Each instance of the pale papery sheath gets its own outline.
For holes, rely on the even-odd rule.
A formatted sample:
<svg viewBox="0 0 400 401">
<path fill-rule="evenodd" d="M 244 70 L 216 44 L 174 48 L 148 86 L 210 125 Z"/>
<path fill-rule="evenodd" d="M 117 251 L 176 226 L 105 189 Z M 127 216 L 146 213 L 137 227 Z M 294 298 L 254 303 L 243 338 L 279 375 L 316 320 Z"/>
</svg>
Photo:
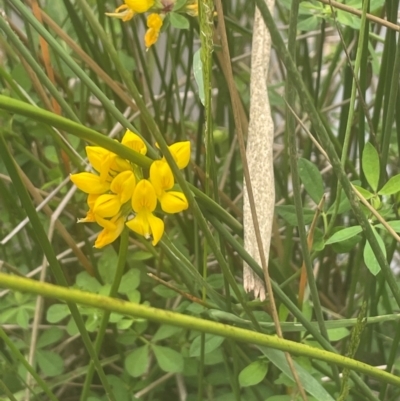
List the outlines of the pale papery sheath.
<svg viewBox="0 0 400 401">
<path fill-rule="evenodd" d="M 255 13 L 253 32 L 251 66 L 250 101 L 250 118 L 246 151 L 247 159 L 256 208 L 256 212 L 265 256 L 267 263 L 269 254 L 275 198 L 275 192 L 273 168 L 273 148 L 274 130 L 267 90 L 267 79 L 270 57 L 271 41 L 269 32 L 257 7 Z M 245 182 L 244 185 L 244 241 L 245 249 L 261 267 L 261 261 L 256 239 L 253 220 L 250 207 Z M 245 262 L 243 275 L 244 283 L 244 289 L 248 292 L 253 291 L 254 297 L 262 300 L 266 298 L 265 282 L 257 276 Z M 274 1 L 265 0 L 271 12 L 274 5 Z"/>
</svg>

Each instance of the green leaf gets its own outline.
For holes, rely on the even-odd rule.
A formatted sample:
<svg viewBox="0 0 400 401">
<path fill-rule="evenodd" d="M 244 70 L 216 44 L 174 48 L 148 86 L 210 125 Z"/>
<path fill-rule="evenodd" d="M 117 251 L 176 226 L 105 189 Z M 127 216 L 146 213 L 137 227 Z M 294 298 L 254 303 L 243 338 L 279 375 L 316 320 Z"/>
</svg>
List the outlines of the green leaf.
<svg viewBox="0 0 400 401">
<path fill-rule="evenodd" d="M 16 321 L 19 326 L 24 329 L 28 329 L 30 317 L 28 312 L 27 311 L 24 307 L 20 307 L 22 308 L 19 308 L 16 317 Z"/>
<path fill-rule="evenodd" d="M 134 58 L 130 56 L 123 50 L 119 50 L 118 53 L 118 57 L 121 62 L 126 70 L 129 71 L 134 71 L 136 68 L 136 64 Z"/>
<path fill-rule="evenodd" d="M 47 311 L 46 317 L 48 322 L 51 323 L 57 323 L 59 322 L 66 317 L 70 315 L 70 311 L 67 305 L 63 304 L 53 304 L 55 305 L 51 305 Z"/>
<path fill-rule="evenodd" d="M 393 177 L 392 176 L 378 193 L 380 195 L 391 195 L 396 193 L 400 191 L 400 174 L 397 175 Z"/>
<path fill-rule="evenodd" d="M 82 271 L 77 275 L 76 280 L 76 284 L 79 288 L 80 289 L 95 293 L 96 293 L 100 290 L 101 286 L 101 284 L 99 283 L 95 277 L 90 276 L 88 272 L 84 271 Z"/>
<path fill-rule="evenodd" d="M 164 339 L 169 338 L 175 334 L 182 331 L 182 328 L 176 326 L 166 325 L 161 325 L 160 327 L 155 334 L 152 341 L 156 342 Z"/>
<path fill-rule="evenodd" d="M 361 226 L 354 226 L 352 227 L 345 228 L 333 234 L 325 243 L 326 245 L 344 241 L 348 239 L 353 237 L 363 231 Z"/>
<path fill-rule="evenodd" d="M 38 339 L 37 344 L 37 348 L 42 348 L 55 343 L 59 341 L 64 337 L 65 331 L 59 328 L 55 327 L 52 327 L 42 332 Z"/>
<path fill-rule="evenodd" d="M 172 298 L 177 296 L 178 294 L 178 293 L 171 289 L 164 286 L 165 285 L 160 284 L 153 288 L 153 291 L 157 294 L 164 298 Z"/>
<path fill-rule="evenodd" d="M 186 5 L 187 1 L 188 0 L 177 0 L 173 7 L 172 11 L 175 12 L 179 11 L 182 8 Z"/>
<path fill-rule="evenodd" d="M 58 164 L 59 162 L 59 160 L 57 152 L 54 146 L 48 146 L 44 147 L 44 154 L 47 160 L 54 164 Z"/>
<path fill-rule="evenodd" d="M 132 399 L 130 395 L 129 388 L 129 387 L 120 377 L 113 375 L 107 375 L 107 379 L 111 386 L 114 394 L 115 399 L 119 401 L 131 401 Z"/>
<path fill-rule="evenodd" d="M 380 271 L 381 270 L 380 266 L 370 245 L 369 241 L 367 241 L 365 245 L 363 255 L 365 264 L 369 270 L 373 275 L 377 275 Z M 384 256 L 386 257 L 386 250 L 385 245 L 383 240 L 373 227 L 372 228 L 372 229 L 382 251 Z"/>
<path fill-rule="evenodd" d="M 374 194 L 367 190 L 357 185 L 354 185 L 354 186 L 366 200 L 367 200 L 373 197 L 374 195 Z"/>
<path fill-rule="evenodd" d="M 213 289 L 220 289 L 224 287 L 224 278 L 223 274 L 217 273 L 215 274 L 211 274 L 211 275 L 207 277 L 207 281 Z"/>
<path fill-rule="evenodd" d="M 318 169 L 315 164 L 304 158 L 300 158 L 298 161 L 298 165 L 299 175 L 304 186 L 307 192 L 316 204 L 318 204 L 323 196 L 324 192 L 323 180 L 319 170 Z"/>
<path fill-rule="evenodd" d="M 117 322 L 117 329 L 122 330 L 126 330 L 131 327 L 131 326 L 135 320 L 131 319 L 123 319 Z"/>
<path fill-rule="evenodd" d="M 393 220 L 386 223 L 397 233 L 400 233 L 400 220 Z M 386 230 L 386 228 L 381 224 L 379 224 L 375 226 L 375 228 L 382 229 Z"/>
<path fill-rule="evenodd" d="M 105 284 L 112 284 L 115 276 L 116 268 L 118 261 L 118 257 L 116 253 L 112 247 L 106 247 L 102 252 L 98 262 L 99 273 L 101 277 Z"/>
<path fill-rule="evenodd" d="M 373 191 L 376 192 L 378 187 L 380 172 L 380 167 L 379 156 L 376 150 L 371 143 L 367 142 L 365 146 L 363 151 L 362 158 L 362 168 L 366 178 Z"/>
<path fill-rule="evenodd" d="M 45 350 L 37 350 L 36 357 L 37 362 L 40 368 L 45 375 L 50 377 L 57 376 L 63 373 L 64 369 L 64 363 L 62 357 L 58 354 L 54 352 Z"/>
<path fill-rule="evenodd" d="M 212 334 L 206 334 L 205 337 L 204 349 L 204 353 L 207 354 L 213 351 L 219 347 L 222 344 L 225 339 L 224 337 L 216 336 Z M 192 357 L 196 357 L 200 356 L 201 350 L 201 334 L 200 336 L 196 337 L 192 343 L 190 347 L 189 354 Z"/>
<path fill-rule="evenodd" d="M 140 270 L 136 269 L 131 269 L 126 273 L 122 276 L 121 283 L 119 287 L 118 292 L 122 294 L 128 294 L 139 286 L 140 282 Z"/>
<path fill-rule="evenodd" d="M 348 336 L 350 333 L 348 329 L 344 327 L 339 327 L 341 328 L 335 328 L 329 329 L 327 330 L 329 339 L 331 341 L 338 341 Z"/>
<path fill-rule="evenodd" d="M 176 28 L 179 29 L 189 29 L 190 25 L 188 19 L 184 16 L 180 14 L 174 12 L 170 12 L 169 14 L 170 20 L 171 25 Z"/>
<path fill-rule="evenodd" d="M 196 83 L 198 87 L 199 93 L 199 97 L 202 104 L 205 105 L 205 100 L 204 85 L 202 69 L 202 63 L 200 55 L 201 53 L 201 48 L 194 53 L 193 60 L 193 72 Z"/>
<path fill-rule="evenodd" d="M 125 368 L 129 375 L 133 377 L 138 377 L 142 375 L 146 372 L 148 366 L 149 352 L 149 348 L 148 344 L 143 346 L 136 349 L 125 358 Z"/>
<path fill-rule="evenodd" d="M 317 29 L 321 21 L 322 20 L 315 15 L 305 18 L 301 18 L 300 17 L 299 22 L 297 25 L 297 29 L 303 31 L 311 31 Z"/>
<path fill-rule="evenodd" d="M 298 226 L 297 216 L 296 213 L 295 206 L 293 205 L 280 205 L 275 207 L 275 211 L 279 214 L 277 215 L 281 216 L 289 225 L 294 226 Z M 304 208 L 302 209 L 304 221 L 305 224 L 309 224 L 312 222 L 315 212 L 309 209 Z"/>
<path fill-rule="evenodd" d="M 265 359 L 260 359 L 253 362 L 242 370 L 239 374 L 239 383 L 241 387 L 246 387 L 255 385 L 261 382 L 265 377 L 268 371 L 268 361 Z"/>
<path fill-rule="evenodd" d="M 152 349 L 154 353 L 157 360 L 158 364 L 163 371 L 167 372 L 178 373 L 183 371 L 184 361 L 182 355 L 178 352 L 170 348 L 156 345 L 152 345 Z"/>
<path fill-rule="evenodd" d="M 300 381 L 304 387 L 305 390 L 319 401 L 335 401 L 332 397 L 316 379 L 305 369 L 301 366 L 295 361 L 293 361 L 294 365 L 299 377 Z M 292 374 L 287 362 L 284 352 L 270 348 L 264 347 L 258 347 L 261 351 L 268 359 L 272 363 L 280 369 L 285 375 L 291 379 L 293 378 Z"/>
</svg>

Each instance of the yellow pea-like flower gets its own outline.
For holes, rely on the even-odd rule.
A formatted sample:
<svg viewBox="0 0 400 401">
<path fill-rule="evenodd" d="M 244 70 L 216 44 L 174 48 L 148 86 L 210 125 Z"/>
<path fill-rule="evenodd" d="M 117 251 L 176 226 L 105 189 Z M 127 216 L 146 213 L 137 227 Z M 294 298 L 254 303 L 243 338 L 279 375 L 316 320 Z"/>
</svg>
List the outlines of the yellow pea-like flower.
<svg viewBox="0 0 400 401">
<path fill-rule="evenodd" d="M 91 173 L 85 172 L 81 172 L 83 173 L 71 174 L 70 177 L 71 181 L 82 191 L 88 194 L 100 194 L 104 193 L 108 191 L 110 187 L 110 182 L 102 180 L 100 176 Z"/>
<path fill-rule="evenodd" d="M 157 204 L 157 199 L 154 187 L 148 180 L 144 179 L 139 181 L 134 191 L 132 199 L 132 209 L 136 212 L 136 216 L 126 224 L 130 229 L 138 234 L 143 236 L 146 238 L 152 238 L 152 244 L 155 246 L 160 240 L 164 231 L 164 222 L 153 214 Z"/>
<path fill-rule="evenodd" d="M 165 159 L 161 159 L 153 162 L 150 168 L 150 180 L 155 189 L 156 195 L 161 205 L 162 210 L 167 213 L 178 213 L 188 208 L 188 203 L 184 194 L 178 191 L 168 191 L 174 187 L 174 178 L 171 170 Z"/>
<path fill-rule="evenodd" d="M 125 146 L 126 146 L 135 151 L 144 155 L 147 153 L 147 147 L 143 140 L 136 134 L 129 130 L 127 130 L 122 139 L 121 143 Z"/>
<path fill-rule="evenodd" d="M 148 30 L 147 30 L 144 38 L 145 44 L 145 45 L 147 49 L 157 42 L 161 28 L 163 23 L 163 18 L 159 15 L 161 14 L 153 13 L 148 16 L 147 20 L 147 24 Z"/>
</svg>

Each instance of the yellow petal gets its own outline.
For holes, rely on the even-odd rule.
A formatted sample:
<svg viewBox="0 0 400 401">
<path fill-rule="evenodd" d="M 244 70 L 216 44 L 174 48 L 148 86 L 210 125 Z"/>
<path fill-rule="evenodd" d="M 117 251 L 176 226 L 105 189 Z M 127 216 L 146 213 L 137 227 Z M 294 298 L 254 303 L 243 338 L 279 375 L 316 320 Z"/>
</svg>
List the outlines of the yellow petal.
<svg viewBox="0 0 400 401">
<path fill-rule="evenodd" d="M 94 247 L 97 248 L 101 248 L 111 243 L 116 240 L 121 233 L 124 227 L 125 220 L 126 219 L 122 216 L 115 221 L 115 228 L 111 230 L 110 230 L 106 228 L 101 231 L 95 242 Z"/>
<path fill-rule="evenodd" d="M 116 171 L 120 171 L 132 170 L 132 166 L 131 166 L 130 162 L 117 156 L 115 159 L 113 164 L 112 165 L 112 169 Z"/>
<path fill-rule="evenodd" d="M 144 39 L 146 48 L 148 48 L 158 41 L 159 33 L 163 23 L 163 20 L 159 14 L 155 13 L 148 15 L 147 21 L 147 25 L 149 29 L 146 32 Z"/>
<path fill-rule="evenodd" d="M 78 223 L 96 222 L 96 220 L 95 215 L 91 209 L 87 212 L 87 214 L 84 218 L 78 219 Z"/>
<path fill-rule="evenodd" d="M 152 163 L 150 169 L 150 180 L 154 187 L 156 191 L 157 197 L 161 196 L 164 191 L 171 189 L 174 185 L 174 178 L 171 170 L 168 164 L 165 159 L 157 160 Z"/>
<path fill-rule="evenodd" d="M 95 219 L 97 223 L 98 224 L 102 227 L 110 231 L 112 231 L 116 229 L 116 224 L 112 221 L 115 220 L 115 216 L 111 219 L 107 219 L 95 214 Z"/>
<path fill-rule="evenodd" d="M 125 0 L 125 4 L 132 10 L 136 13 L 143 13 L 149 10 L 154 4 L 154 0 Z"/>
<path fill-rule="evenodd" d="M 104 218 L 112 217 L 118 214 L 121 207 L 121 203 L 118 195 L 108 194 L 104 194 L 99 197 L 96 201 L 93 208 L 93 212 L 98 215 Z"/>
<path fill-rule="evenodd" d="M 153 239 L 152 244 L 154 247 L 159 242 L 163 234 L 164 230 L 164 224 L 163 220 L 159 218 L 152 214 L 151 213 L 148 217 L 149 224 L 150 226 Z"/>
<path fill-rule="evenodd" d="M 90 209 L 93 209 L 95 203 L 97 199 L 100 195 L 98 194 L 89 194 L 87 198 L 87 203 Z"/>
<path fill-rule="evenodd" d="M 127 130 L 122 139 L 121 143 L 126 146 L 135 151 L 144 155 L 147 153 L 147 148 L 143 140 L 136 134 L 129 130 Z"/>
<path fill-rule="evenodd" d="M 116 9 L 114 13 L 105 13 L 107 16 L 116 18 L 120 19 L 125 22 L 131 19 L 132 19 L 135 14 L 134 10 L 130 8 L 125 4 L 123 4 Z"/>
<path fill-rule="evenodd" d="M 163 196 L 159 198 L 162 210 L 167 213 L 178 213 L 188 208 L 188 202 L 185 196 L 182 192 L 176 191 L 163 192 Z"/>
<path fill-rule="evenodd" d="M 99 178 L 101 177 L 87 172 L 72 174 L 70 176 L 71 181 L 82 191 L 89 194 L 101 194 L 109 190 L 110 184 L 109 182 L 103 181 Z"/>
<path fill-rule="evenodd" d="M 118 174 L 113 180 L 110 187 L 111 191 L 118 195 L 121 203 L 122 204 L 126 203 L 132 197 L 136 182 L 135 176 L 132 171 L 125 171 Z"/>
<path fill-rule="evenodd" d="M 157 203 L 157 199 L 154 187 L 148 180 L 143 179 L 138 182 L 135 188 L 132 198 L 132 208 L 136 213 L 145 212 L 152 212 L 155 210 Z"/>
<path fill-rule="evenodd" d="M 162 236 L 164 231 L 164 222 L 159 218 L 153 215 L 152 213 L 144 211 L 145 212 L 138 213 L 133 219 L 126 223 L 127 227 L 138 234 L 143 236 L 148 240 L 151 236 L 153 239 L 152 244 L 155 245 L 158 243 Z"/>
<path fill-rule="evenodd" d="M 190 141 L 184 141 L 180 142 L 177 142 L 168 147 L 173 157 L 179 168 L 180 169 L 181 169 L 185 168 L 188 164 L 190 160 Z"/>
</svg>

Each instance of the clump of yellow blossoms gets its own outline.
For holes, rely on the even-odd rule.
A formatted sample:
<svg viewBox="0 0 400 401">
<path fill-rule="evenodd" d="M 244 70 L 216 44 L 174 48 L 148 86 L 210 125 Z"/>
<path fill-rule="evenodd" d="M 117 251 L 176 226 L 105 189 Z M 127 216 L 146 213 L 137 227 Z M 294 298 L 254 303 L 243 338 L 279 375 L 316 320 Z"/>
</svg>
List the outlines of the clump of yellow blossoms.
<svg viewBox="0 0 400 401">
<path fill-rule="evenodd" d="M 125 225 L 138 234 L 152 240 L 152 244 L 156 245 L 160 240 L 164 231 L 164 221 L 154 214 L 158 202 L 165 213 L 178 213 L 188 208 L 188 201 L 182 192 L 174 190 L 175 182 L 172 172 L 165 158 L 153 162 L 150 167 L 149 177 L 145 178 L 141 168 L 105 149 L 97 146 L 86 146 L 86 152 L 90 163 L 97 174 L 86 172 L 69 175 L 71 180 L 79 189 L 88 194 L 87 202 L 89 209 L 85 218 L 78 220 L 80 222 L 95 222 L 104 228 L 97 237 L 94 247 L 101 248 L 113 242 L 121 233 Z M 190 141 L 176 143 L 168 147 L 180 170 L 188 165 L 190 157 Z M 141 138 L 132 132 L 127 130 L 120 143 L 139 153 L 146 155 L 147 147 Z"/>
<path fill-rule="evenodd" d="M 188 21 L 180 14 L 184 13 L 193 17 L 198 16 L 198 0 L 188 0 L 182 4 L 182 1 L 172 0 L 124 0 L 124 4 L 120 6 L 112 13 L 106 13 L 107 16 L 118 18 L 125 22 L 131 20 L 135 14 L 139 14 L 147 12 L 151 12 L 147 18 L 147 30 L 144 39 L 145 45 L 147 49 L 153 45 L 158 39 L 160 31 L 166 19 L 171 15 L 171 24 L 177 28 L 183 29 L 188 27 Z"/>
</svg>

